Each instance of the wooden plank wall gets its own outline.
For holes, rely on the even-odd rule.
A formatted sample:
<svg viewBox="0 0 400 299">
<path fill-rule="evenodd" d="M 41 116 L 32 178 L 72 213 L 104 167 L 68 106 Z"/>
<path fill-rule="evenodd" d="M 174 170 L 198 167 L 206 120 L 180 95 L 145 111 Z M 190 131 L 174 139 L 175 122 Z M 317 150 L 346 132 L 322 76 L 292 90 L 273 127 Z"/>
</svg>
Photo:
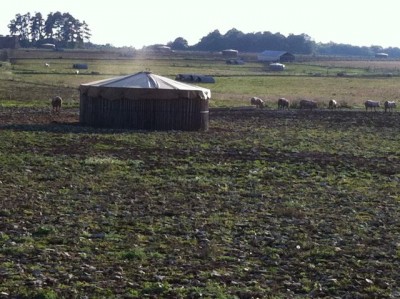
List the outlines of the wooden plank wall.
<svg viewBox="0 0 400 299">
<path fill-rule="evenodd" d="M 126 99 L 111 100 L 100 98 L 93 98 L 86 95 L 81 95 L 80 102 L 80 122 L 85 125 L 96 127 L 123 128 L 143 130 L 183 130 L 187 131 L 208 130 L 209 123 L 208 100 L 196 99 L 188 99 L 184 98 L 163 100 L 159 99 L 136 99 L 138 100 Z"/>
</svg>

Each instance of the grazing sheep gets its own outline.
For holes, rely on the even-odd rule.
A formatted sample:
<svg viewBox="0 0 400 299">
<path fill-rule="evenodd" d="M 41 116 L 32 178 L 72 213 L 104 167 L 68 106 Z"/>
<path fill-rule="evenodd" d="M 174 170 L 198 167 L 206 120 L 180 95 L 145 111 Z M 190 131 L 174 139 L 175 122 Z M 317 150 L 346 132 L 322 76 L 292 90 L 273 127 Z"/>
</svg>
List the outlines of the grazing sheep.
<svg viewBox="0 0 400 299">
<path fill-rule="evenodd" d="M 252 97 L 250 100 L 251 105 L 255 105 L 258 108 L 264 108 L 264 101 L 260 98 L 256 97 Z"/>
<path fill-rule="evenodd" d="M 299 104 L 299 108 L 302 109 L 309 109 L 311 110 L 317 108 L 317 103 L 315 101 L 311 100 L 301 100 Z"/>
<path fill-rule="evenodd" d="M 51 65 L 49 63 L 45 63 L 45 67 L 49 67 Z"/>
<path fill-rule="evenodd" d="M 334 109 L 338 108 L 338 104 L 336 100 L 332 99 L 331 99 L 328 104 L 328 108 L 330 109 Z"/>
<path fill-rule="evenodd" d="M 378 101 L 367 100 L 367 102 L 366 100 L 364 104 L 367 112 L 369 107 L 370 108 L 371 112 L 373 108 L 375 112 L 376 110 L 377 109 L 375 108 L 380 107 L 380 102 Z"/>
<path fill-rule="evenodd" d="M 278 109 L 289 109 L 289 104 L 290 106 L 289 100 L 288 100 L 284 98 L 279 98 L 278 101 Z"/>
<path fill-rule="evenodd" d="M 385 101 L 384 104 L 384 108 L 386 113 L 388 110 L 391 111 L 396 108 L 396 102 L 392 101 Z"/>
<path fill-rule="evenodd" d="M 61 109 L 62 103 L 62 98 L 60 96 L 56 96 L 54 97 L 53 97 L 51 102 L 52 106 L 52 111 L 55 112 L 59 113 Z"/>
</svg>

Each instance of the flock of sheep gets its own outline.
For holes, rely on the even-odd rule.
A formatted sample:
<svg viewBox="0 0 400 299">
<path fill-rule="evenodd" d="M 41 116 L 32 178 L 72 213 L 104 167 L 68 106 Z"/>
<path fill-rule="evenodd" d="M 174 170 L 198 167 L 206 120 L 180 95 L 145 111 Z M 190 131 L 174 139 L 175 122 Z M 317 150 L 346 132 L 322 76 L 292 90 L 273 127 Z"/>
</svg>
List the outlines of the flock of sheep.
<svg viewBox="0 0 400 299">
<path fill-rule="evenodd" d="M 60 96 L 54 96 L 51 101 L 52 108 L 52 112 L 56 113 L 60 113 L 61 108 L 63 100 Z M 305 99 L 299 101 L 299 109 L 308 109 L 312 110 L 317 108 L 317 102 L 312 100 L 303 100 Z M 364 103 L 367 112 L 368 109 L 376 111 L 376 108 L 379 108 L 381 106 L 379 101 L 366 100 Z M 290 108 L 290 101 L 285 98 L 279 98 L 277 102 L 278 108 L 283 110 Z M 264 108 L 265 106 L 264 102 L 261 98 L 257 97 L 252 97 L 250 100 L 251 105 L 255 105 L 258 108 Z M 384 101 L 384 112 L 393 111 L 396 107 L 396 101 Z M 332 98 L 328 103 L 328 109 L 335 109 L 340 107 L 337 101 Z"/>
<path fill-rule="evenodd" d="M 317 102 L 312 100 L 306 100 L 304 99 L 299 101 L 299 109 L 308 109 L 312 110 L 317 108 Z M 367 112 L 368 109 L 376 111 L 376 108 L 382 107 L 379 101 L 366 100 L 364 103 Z M 257 97 L 252 97 L 250 100 L 251 105 L 254 105 L 258 108 L 265 108 L 265 103 L 261 98 Z M 279 98 L 277 104 L 279 109 L 289 109 L 290 105 L 290 101 L 285 98 Z M 396 101 L 384 101 L 384 112 L 393 111 L 396 107 Z M 339 104 L 336 100 L 332 99 L 328 102 L 328 109 L 334 109 L 339 108 Z"/>
</svg>

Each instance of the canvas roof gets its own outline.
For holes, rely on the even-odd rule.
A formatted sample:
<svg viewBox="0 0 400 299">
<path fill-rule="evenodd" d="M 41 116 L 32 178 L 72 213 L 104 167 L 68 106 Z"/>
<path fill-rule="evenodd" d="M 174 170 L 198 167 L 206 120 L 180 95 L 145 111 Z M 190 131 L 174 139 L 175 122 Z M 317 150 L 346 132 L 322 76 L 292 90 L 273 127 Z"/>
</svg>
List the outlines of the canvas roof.
<svg viewBox="0 0 400 299">
<path fill-rule="evenodd" d="M 142 95 L 146 94 L 158 95 L 163 98 L 169 95 L 168 97 L 174 94 L 178 96 L 187 95 L 187 97 L 198 97 L 202 99 L 211 99 L 211 92 L 209 89 L 197 86 L 176 81 L 175 80 L 148 72 L 139 72 L 134 74 L 112 78 L 83 84 L 80 85 L 80 90 L 84 92 L 94 88 L 97 92 L 109 90 L 103 93 L 110 94 L 110 88 L 119 89 L 117 90 L 124 89 L 129 90 L 129 94 Z"/>
</svg>

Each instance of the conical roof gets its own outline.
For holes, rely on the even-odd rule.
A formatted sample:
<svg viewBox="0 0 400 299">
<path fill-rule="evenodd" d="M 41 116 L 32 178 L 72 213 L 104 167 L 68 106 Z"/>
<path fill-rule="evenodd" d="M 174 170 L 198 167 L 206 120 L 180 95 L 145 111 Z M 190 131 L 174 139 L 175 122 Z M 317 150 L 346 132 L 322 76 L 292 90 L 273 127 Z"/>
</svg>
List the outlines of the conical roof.
<svg viewBox="0 0 400 299">
<path fill-rule="evenodd" d="M 211 92 L 209 89 L 184 83 L 180 82 L 158 75 L 154 74 L 150 72 L 139 72 L 134 74 L 123 76 L 87 83 L 81 85 L 81 90 L 86 89 L 91 87 L 106 88 L 114 88 L 118 89 L 122 88 L 131 89 L 156 89 L 161 91 L 166 90 L 187 91 L 191 94 L 195 94 L 199 97 L 203 99 L 211 99 Z"/>
</svg>

